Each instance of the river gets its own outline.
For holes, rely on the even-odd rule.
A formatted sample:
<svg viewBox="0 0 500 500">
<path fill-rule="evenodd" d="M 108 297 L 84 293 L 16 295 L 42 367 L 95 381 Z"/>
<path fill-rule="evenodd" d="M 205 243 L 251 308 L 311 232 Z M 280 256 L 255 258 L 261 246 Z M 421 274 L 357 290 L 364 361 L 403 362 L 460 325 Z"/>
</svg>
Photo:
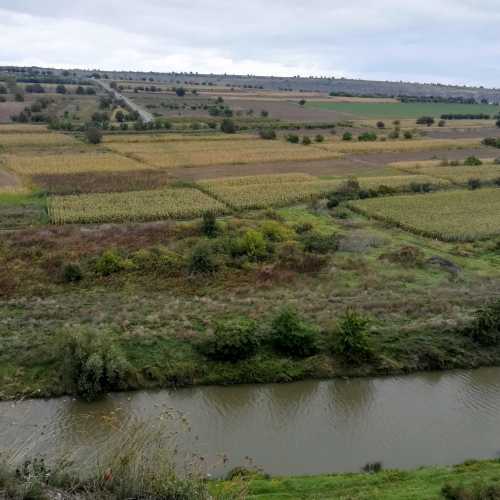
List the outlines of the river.
<svg viewBox="0 0 500 500">
<path fill-rule="evenodd" d="M 111 394 L 99 401 L 88 404 L 69 397 L 45 400 L 30 400 L 0 403 L 0 449 L 16 450 L 15 458 L 20 459 L 24 456 L 68 454 L 72 457 L 89 456 L 106 447 L 120 434 L 134 432 L 138 424 L 154 426 L 166 434 L 174 429 L 179 448 L 194 451 L 204 456 L 214 475 L 220 475 L 235 466 L 247 464 L 247 457 L 270 474 L 292 475 L 358 471 L 368 462 L 381 461 L 384 468 L 412 468 L 424 465 L 458 463 L 470 458 L 487 458 L 499 456 L 500 449 L 500 368 L 485 368 L 477 370 L 417 374 L 409 376 L 302 382 L 280 385 L 276 384 L 221 387 L 207 387 Z M 224 463 L 219 457 L 226 453 L 228 460 Z"/>
</svg>

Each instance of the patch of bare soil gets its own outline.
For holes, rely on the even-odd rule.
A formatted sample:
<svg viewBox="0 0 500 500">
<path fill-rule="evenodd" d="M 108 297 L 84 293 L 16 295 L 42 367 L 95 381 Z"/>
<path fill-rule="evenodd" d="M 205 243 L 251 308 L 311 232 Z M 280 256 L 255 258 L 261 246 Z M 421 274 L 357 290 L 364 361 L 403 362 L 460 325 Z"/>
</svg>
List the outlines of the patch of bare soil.
<svg viewBox="0 0 500 500">
<path fill-rule="evenodd" d="M 0 123 L 7 123 L 11 122 L 11 116 L 18 114 L 26 107 L 26 102 L 6 102 L 4 103 L 0 103 Z"/>
<path fill-rule="evenodd" d="M 495 127 L 460 127 L 458 126 L 453 128 L 436 128 L 428 130 L 423 129 L 426 132 L 426 136 L 430 138 L 443 139 L 458 139 L 463 138 L 463 139 L 491 137 L 496 137 L 499 133 L 499 129 Z"/>
<path fill-rule="evenodd" d="M 3 170 L 0 169 L 0 188 L 11 187 L 17 187 L 21 185 L 21 182 L 19 178 L 14 174 L 10 172 Z"/>
</svg>

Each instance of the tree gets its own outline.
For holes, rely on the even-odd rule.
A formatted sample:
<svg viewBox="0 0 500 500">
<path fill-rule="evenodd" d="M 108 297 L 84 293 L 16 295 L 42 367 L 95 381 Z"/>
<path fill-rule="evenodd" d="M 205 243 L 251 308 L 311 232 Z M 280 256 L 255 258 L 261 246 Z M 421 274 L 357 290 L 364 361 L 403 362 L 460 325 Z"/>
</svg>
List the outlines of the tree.
<svg viewBox="0 0 500 500">
<path fill-rule="evenodd" d="M 305 99 L 301 99 L 299 102 L 300 105 L 303 106 L 306 104 L 306 100 Z"/>
<path fill-rule="evenodd" d="M 435 121 L 433 117 L 427 116 L 423 116 L 419 118 L 416 121 L 417 124 L 425 125 L 429 126 L 433 125 Z"/>
<path fill-rule="evenodd" d="M 184 97 L 186 92 L 185 92 L 184 88 L 180 87 L 177 87 L 175 90 L 176 95 L 179 97 Z"/>
<path fill-rule="evenodd" d="M 351 141 L 352 139 L 352 133 L 350 132 L 345 132 L 343 135 L 342 140 L 345 141 Z"/>
<path fill-rule="evenodd" d="M 378 121 L 377 124 L 377 128 L 382 129 L 386 128 L 385 127 L 385 123 L 382 121 Z"/>
<path fill-rule="evenodd" d="M 78 95 L 82 95 L 85 94 L 85 90 L 83 86 L 78 86 L 76 90 L 76 94 Z"/>
<path fill-rule="evenodd" d="M 66 85 L 60 84 L 56 86 L 56 92 L 60 94 L 66 94 L 67 92 L 67 90 L 65 86 Z"/>
<path fill-rule="evenodd" d="M 269 116 L 269 112 L 266 110 L 262 110 L 261 113 L 261 117 L 265 118 Z"/>
<path fill-rule="evenodd" d="M 220 127 L 221 131 L 225 133 L 232 134 L 236 132 L 237 128 L 233 120 L 226 118 L 221 123 Z"/>
<path fill-rule="evenodd" d="M 115 115 L 116 122 L 117 121 L 121 123 L 125 120 L 125 115 L 122 110 L 118 110 Z"/>
<path fill-rule="evenodd" d="M 99 129 L 95 127 L 89 127 L 85 132 L 85 136 L 87 141 L 92 144 L 97 144 L 101 143 L 102 139 L 102 131 Z"/>
<path fill-rule="evenodd" d="M 0 94 L 7 94 L 7 89 L 4 85 L 0 85 Z"/>
</svg>

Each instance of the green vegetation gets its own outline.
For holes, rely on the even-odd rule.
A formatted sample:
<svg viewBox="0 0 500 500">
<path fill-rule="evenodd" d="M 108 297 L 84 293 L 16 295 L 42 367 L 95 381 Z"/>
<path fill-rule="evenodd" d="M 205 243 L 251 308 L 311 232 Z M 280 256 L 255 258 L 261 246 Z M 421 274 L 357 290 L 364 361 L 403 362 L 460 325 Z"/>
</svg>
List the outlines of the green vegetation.
<svg viewBox="0 0 500 500">
<path fill-rule="evenodd" d="M 475 114 L 496 114 L 497 108 L 486 104 L 462 104 L 440 103 L 381 103 L 367 102 L 363 103 L 357 102 L 321 102 L 310 100 L 305 104 L 305 107 L 337 111 L 346 114 L 359 118 L 386 119 L 392 119 L 417 118 L 424 115 L 438 118 L 442 115 Z"/>
<path fill-rule="evenodd" d="M 286 477 L 266 478 L 258 475 L 250 476 L 248 480 L 246 499 L 251 500 L 263 499 L 289 500 L 293 499 L 358 500 L 487 500 L 499 498 L 500 486 L 498 480 L 500 469 L 500 462 L 496 461 L 469 461 L 461 465 L 450 467 L 425 467 L 412 471 L 388 470 L 375 473 L 340 474 L 303 477 Z M 215 495 L 239 491 L 241 485 L 227 481 L 214 485 L 212 489 Z"/>
</svg>

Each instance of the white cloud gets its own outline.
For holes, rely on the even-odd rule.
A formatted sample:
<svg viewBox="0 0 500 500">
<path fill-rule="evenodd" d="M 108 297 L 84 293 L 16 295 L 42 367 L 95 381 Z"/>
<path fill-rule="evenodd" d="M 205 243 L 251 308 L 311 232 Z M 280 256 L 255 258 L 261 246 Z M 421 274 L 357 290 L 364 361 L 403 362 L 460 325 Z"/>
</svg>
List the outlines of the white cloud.
<svg viewBox="0 0 500 500">
<path fill-rule="evenodd" d="M 307 3 L 298 0 L 252 1 L 220 0 L 215 4 L 210 0 L 179 1 L 145 0 L 141 2 L 126 0 L 93 0 L 68 2 L 60 0 L 0 0 L 0 28 L 2 35 L 1 64 L 7 64 L 163 71 L 189 71 L 225 73 L 292 75 L 326 75 L 464 83 L 498 84 L 500 72 L 493 63 L 500 51 L 497 26 L 500 18 L 496 0 L 423 0 L 407 4 L 398 0 L 360 0 L 346 4 L 345 0 L 312 0 Z"/>
</svg>

